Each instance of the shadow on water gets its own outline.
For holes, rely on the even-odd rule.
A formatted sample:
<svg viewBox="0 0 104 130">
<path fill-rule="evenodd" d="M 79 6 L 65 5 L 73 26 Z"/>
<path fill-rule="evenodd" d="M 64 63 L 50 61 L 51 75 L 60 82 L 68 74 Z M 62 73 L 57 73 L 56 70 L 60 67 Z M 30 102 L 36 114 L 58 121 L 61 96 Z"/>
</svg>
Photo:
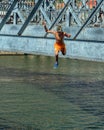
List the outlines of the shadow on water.
<svg viewBox="0 0 104 130">
<path fill-rule="evenodd" d="M 20 56 L 15 57 L 11 56 L 1 56 L 0 59 L 1 60 L 0 65 L 0 88 L 1 92 L 0 97 L 4 98 L 1 102 L 0 112 L 2 116 L 1 120 L 0 129 L 21 129 L 30 130 L 34 129 L 39 130 L 76 130 L 93 130 L 91 129 L 97 130 L 104 129 L 104 90 L 104 79 L 103 81 L 104 73 L 104 63 L 92 62 L 60 58 L 60 64 L 58 69 L 53 69 L 54 57 L 36 56 Z M 9 99 L 2 94 L 6 94 L 10 96 L 12 102 L 14 94 L 18 94 L 20 97 L 24 98 L 23 103 L 26 100 L 33 103 L 28 105 L 36 105 L 35 106 L 35 111 L 31 108 L 31 112 L 35 113 L 34 115 L 37 119 L 30 117 L 31 122 L 25 122 L 24 119 L 27 118 L 26 113 L 23 114 L 24 118 L 20 120 L 24 122 L 19 123 L 21 122 L 15 119 L 19 116 L 14 113 L 14 110 L 11 110 L 8 109 L 4 111 L 2 110 L 3 106 L 3 103 L 7 102 L 9 104 L 6 100 Z M 15 105 L 21 105 L 18 102 L 22 103 L 20 98 L 19 100 L 15 100 Z M 7 112 L 8 116 L 10 111 L 10 117 L 8 119 L 3 112 Z M 32 102 L 38 102 L 37 100 L 42 103 L 38 106 Z M 11 119 L 12 115 L 11 114 L 15 114 L 14 121 Z M 45 118 L 48 123 L 42 123 Z M 42 113 L 45 117 L 38 117 Z M 64 117 L 63 124 L 60 120 Z M 51 120 L 47 120 L 47 114 Z M 27 92 L 29 97 L 25 97 Z M 16 110 L 17 112 L 24 108 L 24 107 L 19 110 Z M 60 117 L 58 110 L 60 110 Z M 11 90 L 15 88 L 17 90 Z M 25 92 L 23 94 L 21 90 Z M 37 95 L 37 91 L 39 94 L 41 95 Z M 45 100 L 48 103 L 44 103 Z M 56 108 L 60 106 L 62 108 Z M 56 116 L 52 114 L 52 111 Z M 34 111 L 38 112 L 39 110 L 39 114 Z M 42 106 L 44 108 L 39 108 Z M 10 101 L 11 105 L 14 105 L 11 103 Z M 35 129 L 35 125 L 37 126 Z M 34 97 L 33 95 L 34 92 Z M 31 115 L 30 111 L 29 112 Z"/>
</svg>

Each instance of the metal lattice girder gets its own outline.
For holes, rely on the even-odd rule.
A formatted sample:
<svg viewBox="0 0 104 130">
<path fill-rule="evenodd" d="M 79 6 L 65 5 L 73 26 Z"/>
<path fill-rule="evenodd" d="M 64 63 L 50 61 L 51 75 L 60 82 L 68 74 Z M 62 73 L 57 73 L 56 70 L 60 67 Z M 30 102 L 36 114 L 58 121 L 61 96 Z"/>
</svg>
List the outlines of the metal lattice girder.
<svg viewBox="0 0 104 130">
<path fill-rule="evenodd" d="M 27 26 L 30 21 L 34 15 L 35 13 L 36 15 L 36 13 L 43 1 L 44 0 L 38 0 L 38 1 L 35 5 L 28 17 L 21 28 L 18 33 L 18 35 L 21 35 Z"/>
<path fill-rule="evenodd" d="M 17 22 L 17 17 L 16 15 L 17 13 L 22 22 L 23 24 L 25 21 L 25 20 L 22 14 L 18 8 L 17 4 L 16 3 L 15 9 L 13 11 L 14 19 L 13 23 L 16 24 Z"/>
<path fill-rule="evenodd" d="M 17 10 L 17 12 L 16 12 L 21 20 L 23 24 L 25 21 L 25 20 L 21 12 L 19 11 L 21 10 Z"/>
<path fill-rule="evenodd" d="M 19 0 L 14 0 L 11 6 L 4 17 L 0 24 L 0 31 L 4 25 L 12 12 L 15 6 L 18 1 Z"/>
<path fill-rule="evenodd" d="M 83 25 L 79 30 L 73 39 L 77 39 L 76 38 L 80 33 L 85 26 L 90 22 L 93 17 L 97 12 L 101 6 L 104 0 L 101 0 L 92 12 L 86 21 Z"/>
<path fill-rule="evenodd" d="M 40 10 L 43 15 L 45 19 L 48 23 L 50 25 L 51 25 L 51 21 L 47 15 L 43 7 L 41 5 Z"/>
<path fill-rule="evenodd" d="M 52 29 L 52 28 L 60 18 L 63 14 L 63 13 L 68 5 L 71 1 L 72 0 L 67 0 L 67 2 L 64 7 L 59 14 L 55 20 L 49 28 L 49 30 Z M 43 36 L 46 37 L 48 33 L 47 33 Z"/>
<path fill-rule="evenodd" d="M 44 9 L 41 5 L 40 10 L 48 24 L 51 25 L 52 24 L 51 20 L 50 20 L 48 15 L 46 14 L 46 10 L 47 10 L 52 6 L 53 8 L 54 5 L 52 4 L 56 1 L 54 0 L 53 1 L 49 1 L 51 2 L 49 6 L 48 5 L 47 9 Z M 46 1 L 47 0 L 43 1 L 46 2 Z M 46 4 L 46 3 L 45 2 L 45 4 Z M 55 7 L 54 6 L 54 8 L 55 8 Z"/>
<path fill-rule="evenodd" d="M 84 7 L 86 4 L 87 0 L 81 0 L 81 1 Z"/>
<path fill-rule="evenodd" d="M 51 2 L 50 0 L 50 4 L 47 8 L 47 11 L 51 6 L 55 8 L 53 4 L 55 1 L 56 0 L 52 0 Z"/>
<path fill-rule="evenodd" d="M 82 25 L 78 17 L 73 10 L 73 9 L 69 4 L 69 7 L 68 8 L 73 17 L 78 25 L 81 26 Z M 64 0 L 65 4 L 67 3 L 67 0 Z"/>
<path fill-rule="evenodd" d="M 82 25 L 78 17 L 73 10 L 74 9 L 70 6 L 68 7 L 70 11 L 70 12 L 78 25 L 81 26 Z"/>
</svg>

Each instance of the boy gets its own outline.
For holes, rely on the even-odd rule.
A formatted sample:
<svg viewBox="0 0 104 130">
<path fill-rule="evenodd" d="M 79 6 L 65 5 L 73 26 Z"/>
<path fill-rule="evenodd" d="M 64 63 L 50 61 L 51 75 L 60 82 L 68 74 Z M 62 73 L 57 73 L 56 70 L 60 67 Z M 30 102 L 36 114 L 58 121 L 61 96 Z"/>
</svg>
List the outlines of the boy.
<svg viewBox="0 0 104 130">
<path fill-rule="evenodd" d="M 60 50 L 64 56 L 66 53 L 66 49 L 64 41 L 64 39 L 65 35 L 67 37 L 71 37 L 71 34 L 67 34 L 66 32 L 63 32 L 62 27 L 60 25 L 57 27 L 57 31 L 49 30 L 48 29 L 46 25 L 46 22 L 43 21 L 42 23 L 46 32 L 53 34 L 55 37 L 56 41 L 54 45 L 55 57 L 55 61 L 56 59 L 54 66 L 54 68 L 57 68 L 58 66 L 58 57 Z"/>
</svg>

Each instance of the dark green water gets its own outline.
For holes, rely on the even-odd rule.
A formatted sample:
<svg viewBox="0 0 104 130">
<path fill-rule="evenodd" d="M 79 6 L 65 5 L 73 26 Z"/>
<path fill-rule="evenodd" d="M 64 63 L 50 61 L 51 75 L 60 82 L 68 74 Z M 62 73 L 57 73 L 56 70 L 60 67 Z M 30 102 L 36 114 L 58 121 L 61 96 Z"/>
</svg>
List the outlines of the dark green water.
<svg viewBox="0 0 104 130">
<path fill-rule="evenodd" d="M 59 60 L 60 64 L 58 69 L 53 69 L 54 57 L 38 56 L 28 55 L 26 56 L 22 55 L 20 56 L 0 56 L 0 130 L 104 130 L 104 63 L 84 61 L 77 60 L 73 60 L 61 58 Z"/>
</svg>

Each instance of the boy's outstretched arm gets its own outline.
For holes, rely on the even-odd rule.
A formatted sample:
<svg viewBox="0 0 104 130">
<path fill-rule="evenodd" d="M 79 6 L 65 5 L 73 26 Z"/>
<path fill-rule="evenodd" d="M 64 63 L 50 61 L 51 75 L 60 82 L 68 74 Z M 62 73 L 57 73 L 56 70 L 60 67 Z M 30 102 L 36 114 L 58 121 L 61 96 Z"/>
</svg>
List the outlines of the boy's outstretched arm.
<svg viewBox="0 0 104 130">
<path fill-rule="evenodd" d="M 64 32 L 64 35 L 67 37 L 71 37 L 71 34 L 68 34 Z"/>
<path fill-rule="evenodd" d="M 42 25 L 43 25 L 46 32 L 48 31 L 48 29 L 46 25 L 46 22 L 44 21 L 43 20 Z"/>
<path fill-rule="evenodd" d="M 51 30 L 48 29 L 46 25 L 46 22 L 44 21 L 43 20 L 42 25 L 43 25 L 46 32 L 49 33 L 55 34 L 55 31 Z"/>
</svg>

